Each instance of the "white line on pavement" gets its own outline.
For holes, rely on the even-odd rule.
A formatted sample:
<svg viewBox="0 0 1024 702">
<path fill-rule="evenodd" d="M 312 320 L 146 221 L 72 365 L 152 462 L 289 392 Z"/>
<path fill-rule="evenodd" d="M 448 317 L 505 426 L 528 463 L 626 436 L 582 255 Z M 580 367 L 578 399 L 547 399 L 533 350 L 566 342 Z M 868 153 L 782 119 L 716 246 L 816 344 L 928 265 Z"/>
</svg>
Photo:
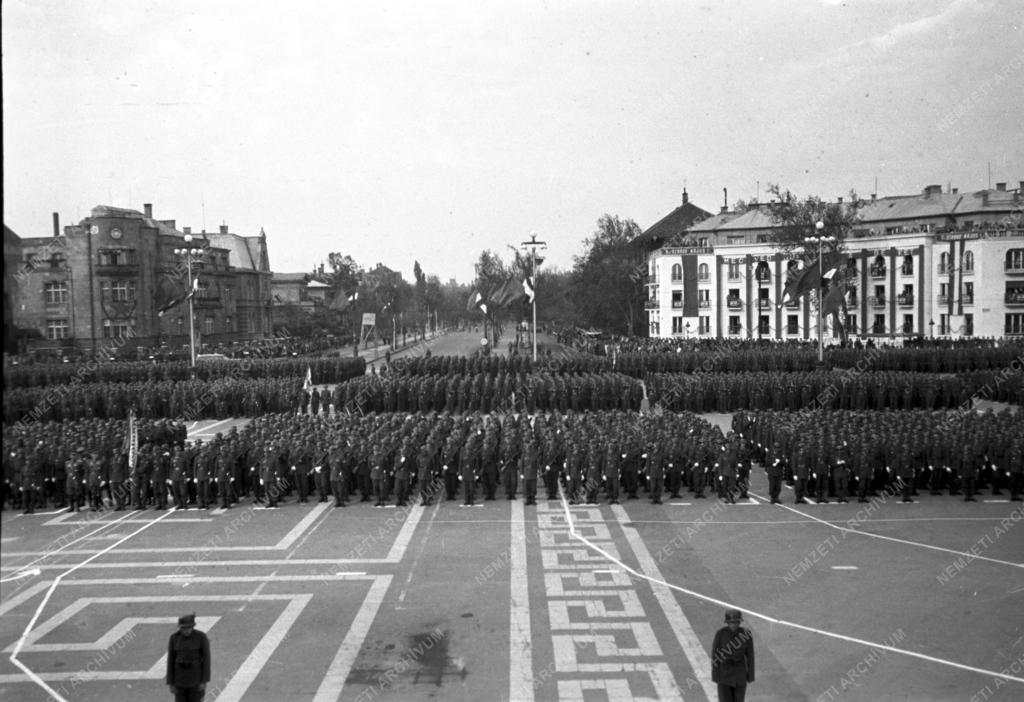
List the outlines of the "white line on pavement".
<svg viewBox="0 0 1024 702">
<path fill-rule="evenodd" d="M 518 702 L 531 702 L 534 698 L 534 690 L 530 612 L 525 523 L 523 503 L 518 500 L 511 502 L 511 540 L 509 564 L 511 582 L 510 587 L 510 638 L 509 699 Z"/>
<path fill-rule="evenodd" d="M 392 575 L 381 575 L 375 577 L 367 595 L 352 622 L 316 693 L 313 702 L 336 702 L 341 699 L 344 686 L 354 663 L 387 592 L 393 577 Z M 224 699 L 218 696 L 218 701 Z"/>
<path fill-rule="evenodd" d="M 309 527 L 313 521 L 329 508 L 330 503 L 317 503 L 302 520 L 275 545 L 273 549 L 282 550 L 287 550 Z"/>
</svg>

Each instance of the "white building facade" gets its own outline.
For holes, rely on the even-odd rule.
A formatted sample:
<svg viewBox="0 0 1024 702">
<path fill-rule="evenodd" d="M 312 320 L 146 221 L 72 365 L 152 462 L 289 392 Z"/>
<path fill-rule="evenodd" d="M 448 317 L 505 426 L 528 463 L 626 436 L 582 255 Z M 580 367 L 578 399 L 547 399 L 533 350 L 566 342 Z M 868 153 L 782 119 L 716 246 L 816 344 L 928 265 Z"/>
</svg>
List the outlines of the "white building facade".
<svg viewBox="0 0 1024 702">
<path fill-rule="evenodd" d="M 846 296 L 846 327 L 851 337 L 896 340 L 911 337 L 995 337 L 1024 336 L 1024 186 L 1010 191 L 1001 183 L 994 189 L 967 194 L 943 193 L 938 186 L 928 186 L 921 195 L 873 199 L 861 208 L 861 220 L 844 244 L 845 264 L 856 269 Z M 722 212 L 695 224 L 649 254 L 647 313 L 651 338 L 726 338 L 792 340 L 817 339 L 817 302 L 814 293 L 782 305 L 788 270 L 803 265 L 779 252 L 770 242 L 774 227 L 766 206 L 754 206 L 742 213 Z M 839 337 L 828 318 L 824 319 L 824 336 L 831 342 Z"/>
</svg>

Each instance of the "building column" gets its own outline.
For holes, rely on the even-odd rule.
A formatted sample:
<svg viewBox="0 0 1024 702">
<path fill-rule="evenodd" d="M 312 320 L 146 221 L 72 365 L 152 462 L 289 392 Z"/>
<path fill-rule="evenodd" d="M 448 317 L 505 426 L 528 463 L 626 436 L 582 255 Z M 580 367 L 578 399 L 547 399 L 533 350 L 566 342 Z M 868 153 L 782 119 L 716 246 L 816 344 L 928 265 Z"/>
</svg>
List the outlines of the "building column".
<svg viewBox="0 0 1024 702">
<path fill-rule="evenodd" d="M 774 272 L 775 280 L 774 291 L 776 326 L 776 334 L 775 338 L 780 340 L 784 338 L 783 333 L 783 309 L 779 306 L 781 301 L 783 292 L 781 283 L 782 279 L 781 267 L 782 263 L 782 259 L 781 254 L 777 253 L 774 256 Z"/>
<path fill-rule="evenodd" d="M 754 313 L 752 301 L 754 286 L 754 277 L 752 271 L 752 255 L 746 254 L 744 259 L 745 275 L 745 291 L 747 316 L 747 339 L 754 339 L 752 321 L 754 318 Z"/>
<path fill-rule="evenodd" d="M 889 327 L 891 331 L 890 338 L 894 337 L 896 332 L 898 315 L 897 310 L 896 297 L 897 293 L 896 290 L 897 252 L 895 248 L 890 248 L 887 253 L 889 257 L 889 283 L 888 287 L 889 301 L 888 305 L 890 321 Z M 900 331 L 902 334 L 902 328 L 900 325 Z"/>
</svg>

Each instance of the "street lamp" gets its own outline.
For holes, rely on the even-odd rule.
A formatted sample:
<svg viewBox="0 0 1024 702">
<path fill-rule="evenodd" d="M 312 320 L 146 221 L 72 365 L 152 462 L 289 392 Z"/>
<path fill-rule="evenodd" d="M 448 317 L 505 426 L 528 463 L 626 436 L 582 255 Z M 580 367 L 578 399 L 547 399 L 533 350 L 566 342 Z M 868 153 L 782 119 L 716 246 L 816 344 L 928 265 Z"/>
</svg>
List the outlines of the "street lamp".
<svg viewBox="0 0 1024 702">
<path fill-rule="evenodd" d="M 935 323 L 933 319 L 929 320 L 930 338 L 934 338 L 934 329 Z"/>
<path fill-rule="evenodd" d="M 193 238 L 191 234 L 186 234 L 183 239 L 187 247 L 174 249 L 174 254 L 184 260 L 187 269 L 188 289 L 189 323 L 190 347 L 190 355 L 191 367 L 194 372 L 196 362 L 196 351 L 194 321 L 194 296 L 192 270 L 192 264 L 204 254 L 203 248 L 192 247 Z"/>
<path fill-rule="evenodd" d="M 823 290 L 822 247 L 824 243 L 833 242 L 837 239 L 832 236 L 824 236 L 822 233 L 825 227 L 824 222 L 819 220 L 814 226 L 819 235 L 804 238 L 804 243 L 817 244 L 818 250 L 818 275 L 819 277 L 817 289 L 818 293 L 817 308 L 818 334 L 818 365 L 824 365 L 823 346 Z"/>
<path fill-rule="evenodd" d="M 533 360 L 535 364 L 537 360 L 537 278 L 536 274 L 537 262 L 536 252 L 538 247 L 546 249 L 546 242 L 536 240 L 537 232 L 531 232 L 531 241 L 521 242 L 520 248 L 525 249 L 529 248 L 531 255 L 531 279 L 533 293 L 532 308 L 533 355 Z"/>
<path fill-rule="evenodd" d="M 688 341 L 688 338 L 690 330 L 690 323 L 691 322 L 687 321 L 684 326 L 685 330 L 685 335 L 684 340 Z"/>
</svg>

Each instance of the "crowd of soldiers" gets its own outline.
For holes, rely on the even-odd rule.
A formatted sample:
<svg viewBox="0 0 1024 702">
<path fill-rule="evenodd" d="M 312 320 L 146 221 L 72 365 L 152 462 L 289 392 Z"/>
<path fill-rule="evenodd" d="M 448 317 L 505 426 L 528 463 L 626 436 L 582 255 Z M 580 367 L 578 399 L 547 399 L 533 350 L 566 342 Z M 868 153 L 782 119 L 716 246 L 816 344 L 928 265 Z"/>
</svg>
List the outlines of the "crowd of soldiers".
<svg viewBox="0 0 1024 702">
<path fill-rule="evenodd" d="M 193 420 L 205 418 L 252 417 L 269 412 L 296 411 L 304 399 L 303 381 L 297 378 L 281 379 L 244 379 L 223 378 L 211 381 L 159 381 L 124 383 L 96 383 L 54 386 L 49 388 L 21 388 L 4 392 L 3 413 L 5 423 L 48 421 L 65 421 L 90 418 L 125 419 L 133 409 L 138 417 L 152 418 L 171 417 Z"/>
<path fill-rule="evenodd" d="M 660 404 L 664 409 L 700 412 L 728 412 L 744 409 L 799 409 L 817 407 L 832 409 L 933 409 L 958 407 L 983 392 L 986 399 L 1017 404 L 1024 403 L 1024 372 L 1007 369 L 1003 371 L 980 371 L 955 375 L 885 371 L 859 373 L 842 371 L 705 373 L 699 374 L 660 373 L 648 375 L 645 380 L 651 403 Z"/>
<path fill-rule="evenodd" d="M 193 370 L 186 361 L 161 362 L 141 361 L 115 361 L 93 364 L 52 364 L 44 363 L 5 365 L 3 377 L 4 390 L 32 387 L 49 387 L 66 384 L 113 383 L 179 381 L 195 379 L 210 381 L 224 378 L 253 379 L 303 378 L 308 370 L 316 384 L 336 383 L 365 374 L 366 368 L 365 360 L 361 358 L 308 358 L 298 359 L 284 359 L 200 362 Z"/>
<path fill-rule="evenodd" d="M 1024 458 L 1024 421 L 1013 412 L 953 415 L 941 412 L 738 412 L 728 435 L 694 414 L 609 411 L 600 413 L 468 414 L 266 415 L 208 441 L 185 446 L 182 425 L 165 422 L 146 425 L 140 432 L 138 455 L 132 465 L 124 439 L 124 421 L 71 423 L 64 439 L 49 444 L 40 436 L 45 424 L 5 436 L 4 477 L 5 501 L 28 512 L 44 504 L 71 509 L 229 507 L 247 497 L 272 509 L 293 496 L 298 503 L 331 501 L 339 508 L 354 500 L 381 506 L 460 499 L 467 505 L 500 497 L 535 504 L 539 496 L 555 500 L 563 490 L 570 502 L 595 504 L 638 498 L 641 490 L 653 504 L 681 497 L 685 488 L 696 499 L 713 496 L 730 503 L 747 497 L 751 472 L 760 464 L 767 472 L 770 501 L 779 502 L 784 481 L 794 488 L 794 503 L 862 500 L 887 491 L 909 501 L 921 490 L 959 495 L 972 502 L 980 489 L 1009 490 L 1012 501 L 1021 499 Z"/>
<path fill-rule="evenodd" d="M 128 464 L 128 422 L 123 420 L 91 419 L 60 423 L 42 422 L 25 425 L 7 425 L 3 429 L 2 494 L 1 507 L 5 504 L 31 512 L 46 505 L 76 510 L 87 505 L 97 510 L 104 504 L 118 504 L 130 499 L 131 470 Z M 137 422 L 138 443 L 151 455 L 157 449 L 180 452 L 185 446 L 187 430 L 183 423 L 163 419 L 155 421 L 141 420 Z"/>
<path fill-rule="evenodd" d="M 855 494 L 861 503 L 884 489 L 900 494 L 904 501 L 911 501 L 921 489 L 933 494 L 963 495 L 965 501 L 976 501 L 976 494 L 990 487 L 994 496 L 1009 490 L 1011 500 L 1020 502 L 1024 486 L 1024 412 L 1002 411 L 926 412 L 833 411 L 813 410 L 797 412 L 740 412 L 734 415 L 732 426 L 754 458 L 768 469 L 770 480 L 773 471 L 793 484 L 797 503 L 803 503 L 808 496 L 822 502 L 832 498 L 843 502 Z"/>
<path fill-rule="evenodd" d="M 337 412 L 450 412 L 454 413 L 507 411 L 602 411 L 618 409 L 639 409 L 644 393 L 643 386 L 638 380 L 611 372 L 574 374 L 539 372 L 520 374 L 500 372 L 495 375 L 481 373 L 460 375 L 366 376 L 339 385 L 334 389 L 332 400 Z"/>
</svg>

